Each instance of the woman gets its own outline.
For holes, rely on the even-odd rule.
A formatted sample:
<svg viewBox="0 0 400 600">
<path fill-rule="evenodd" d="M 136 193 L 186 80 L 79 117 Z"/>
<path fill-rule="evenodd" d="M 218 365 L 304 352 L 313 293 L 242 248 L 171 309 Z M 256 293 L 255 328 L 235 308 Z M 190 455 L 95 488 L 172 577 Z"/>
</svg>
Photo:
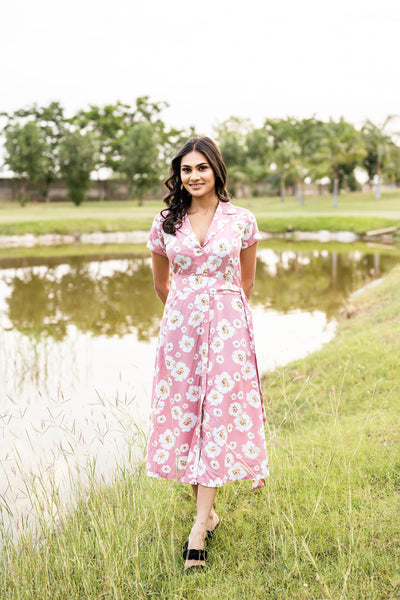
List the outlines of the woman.
<svg viewBox="0 0 400 600">
<path fill-rule="evenodd" d="M 220 520 L 213 507 L 217 488 L 231 481 L 243 479 L 253 479 L 253 488 L 263 487 L 268 473 L 264 431 L 265 415 L 255 354 L 252 321 L 248 300 L 254 286 L 257 242 L 260 238 L 254 216 L 248 210 L 231 205 L 226 187 L 226 169 L 218 148 L 209 137 L 190 138 L 172 160 L 172 173 L 165 183 L 169 191 L 164 200 L 168 207 L 155 217 L 147 246 L 151 250 L 155 291 L 165 305 L 157 351 L 152 398 L 152 412 L 146 471 L 149 476 L 168 478 L 191 484 L 197 505 L 196 518 L 185 547 L 185 570 L 204 567 L 206 557 L 205 540 L 211 537 Z"/>
</svg>

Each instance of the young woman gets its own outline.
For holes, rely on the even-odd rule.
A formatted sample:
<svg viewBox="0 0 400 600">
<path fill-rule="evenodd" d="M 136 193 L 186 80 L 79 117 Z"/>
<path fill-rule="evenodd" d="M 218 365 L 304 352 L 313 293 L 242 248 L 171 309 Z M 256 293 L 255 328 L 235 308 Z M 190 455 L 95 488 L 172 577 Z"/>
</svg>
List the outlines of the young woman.
<svg viewBox="0 0 400 600">
<path fill-rule="evenodd" d="M 264 487 L 268 469 L 264 430 L 265 415 L 255 353 L 252 320 L 248 299 L 254 286 L 257 242 L 260 238 L 254 216 L 248 210 L 231 205 L 226 187 L 226 169 L 217 146 L 209 137 L 190 138 L 172 160 L 172 173 L 165 183 L 169 191 L 164 200 L 168 207 L 155 217 L 147 246 L 151 250 L 155 291 L 165 305 L 157 351 L 152 397 L 152 408 L 146 471 L 149 476 L 167 478 L 191 484 L 197 506 L 196 518 L 184 550 L 185 570 L 203 568 L 206 560 L 205 541 L 211 537 L 220 520 L 213 507 L 217 488 L 231 481 L 249 479 L 253 481 L 253 488 Z"/>
</svg>

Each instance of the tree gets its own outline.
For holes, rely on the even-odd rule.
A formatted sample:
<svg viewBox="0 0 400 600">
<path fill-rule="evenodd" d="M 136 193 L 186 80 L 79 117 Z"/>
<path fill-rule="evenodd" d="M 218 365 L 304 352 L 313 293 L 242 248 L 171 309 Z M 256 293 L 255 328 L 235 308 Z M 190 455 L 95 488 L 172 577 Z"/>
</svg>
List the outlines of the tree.
<svg viewBox="0 0 400 600">
<path fill-rule="evenodd" d="M 375 199 L 380 199 L 381 173 L 384 162 L 389 153 L 391 147 L 393 143 L 389 134 L 385 132 L 388 124 L 393 120 L 394 116 L 388 116 L 381 126 L 376 125 L 369 120 L 364 123 L 362 130 L 363 139 L 366 151 L 366 155 L 364 159 L 363 164 L 367 171 L 370 185 L 376 176 Z"/>
<path fill-rule="evenodd" d="M 35 184 L 44 179 L 49 168 L 48 148 L 40 133 L 38 126 L 33 121 L 29 121 L 22 125 L 16 124 L 12 127 L 8 127 L 6 131 L 5 147 L 6 153 L 5 158 L 5 162 L 14 174 L 18 176 L 20 181 L 18 193 L 20 202 L 23 206 L 26 202 L 28 195 L 26 188 L 27 183 Z"/>
<path fill-rule="evenodd" d="M 66 185 L 69 199 L 76 205 L 80 205 L 85 198 L 85 194 L 91 185 L 90 175 L 95 168 L 98 158 L 98 144 L 92 133 L 82 134 L 78 131 L 66 133 L 60 145 L 59 156 L 60 154 L 60 169 Z"/>
<path fill-rule="evenodd" d="M 12 113 L 0 113 L 1 117 L 5 118 L 6 122 L 3 130 L 11 136 L 12 132 L 30 122 L 35 123 L 41 141 L 43 145 L 44 161 L 44 170 L 38 183 L 40 184 L 40 191 L 43 197 L 47 200 L 49 185 L 59 177 L 59 171 L 58 154 L 60 142 L 64 134 L 66 127 L 66 119 L 64 115 L 64 109 L 59 102 L 52 102 L 47 106 L 39 106 L 35 104 L 27 108 L 20 109 Z"/>
<path fill-rule="evenodd" d="M 360 132 L 351 124 L 347 122 L 341 117 L 339 121 L 335 122 L 332 118 L 324 126 L 324 137 L 320 151 L 316 157 L 316 161 L 327 166 L 327 170 L 326 174 L 333 180 L 333 206 L 338 208 L 339 178 L 346 171 L 346 175 L 353 171 L 356 164 L 362 161 L 366 154 L 362 141 Z"/>
<path fill-rule="evenodd" d="M 159 138 L 153 124 L 146 122 L 137 122 L 127 133 L 121 148 L 121 159 L 120 170 L 127 178 L 129 182 L 130 192 L 136 194 L 139 200 L 139 205 L 143 205 L 143 199 L 146 192 L 151 190 L 154 186 L 160 182 L 160 163 L 159 159 L 160 153 L 159 142 Z"/>
<path fill-rule="evenodd" d="M 124 143 L 127 134 L 134 125 L 140 122 L 151 123 L 154 129 L 159 135 L 161 141 L 168 137 L 164 124 L 160 117 L 160 112 L 169 105 L 163 102 L 150 102 L 148 95 L 136 98 L 136 105 L 132 106 L 120 102 L 103 106 L 90 105 L 89 109 L 79 111 L 69 122 L 84 132 L 92 131 L 98 140 L 100 153 L 99 167 L 105 167 L 116 173 L 120 171 Z M 178 130 L 172 130 L 172 135 L 176 134 Z"/>
</svg>

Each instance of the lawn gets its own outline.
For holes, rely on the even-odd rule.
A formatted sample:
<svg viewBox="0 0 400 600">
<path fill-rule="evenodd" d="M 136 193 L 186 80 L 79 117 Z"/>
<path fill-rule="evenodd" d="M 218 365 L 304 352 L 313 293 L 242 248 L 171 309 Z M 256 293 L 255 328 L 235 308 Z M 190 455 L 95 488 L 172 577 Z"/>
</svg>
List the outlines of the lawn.
<svg viewBox="0 0 400 600">
<path fill-rule="evenodd" d="M 303 207 L 292 197 L 288 197 L 283 205 L 278 198 L 256 198 L 237 201 L 238 205 L 250 208 L 256 215 L 261 230 L 275 233 L 286 232 L 288 227 L 301 230 L 315 231 L 325 229 L 334 231 L 341 230 L 349 230 L 361 234 L 372 229 L 396 225 L 400 227 L 400 190 L 385 191 L 380 201 L 375 200 L 372 193 L 354 193 L 340 195 L 339 208 L 333 209 L 331 196 L 307 197 Z M 149 230 L 154 215 L 164 207 L 162 201 L 151 200 L 140 208 L 136 202 L 126 201 L 87 202 L 77 208 L 70 203 L 32 204 L 22 207 L 17 204 L 0 203 L 0 235 L 11 235 L 55 233 L 77 233 L 101 231 L 112 231 Z"/>
</svg>

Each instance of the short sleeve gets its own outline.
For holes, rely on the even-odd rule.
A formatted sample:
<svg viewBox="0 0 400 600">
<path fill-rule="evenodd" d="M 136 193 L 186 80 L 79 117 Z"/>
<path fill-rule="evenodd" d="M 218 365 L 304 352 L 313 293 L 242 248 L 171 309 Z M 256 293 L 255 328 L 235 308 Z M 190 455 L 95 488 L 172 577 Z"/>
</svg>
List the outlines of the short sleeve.
<svg viewBox="0 0 400 600">
<path fill-rule="evenodd" d="M 162 224 L 163 220 L 160 213 L 154 219 L 146 246 L 152 251 L 164 256 L 167 256 L 165 244 L 164 239 L 164 233 L 162 228 Z"/>
<path fill-rule="evenodd" d="M 242 237 L 242 249 L 249 247 L 255 243 L 262 239 L 262 237 L 259 231 L 256 219 L 254 215 L 250 211 L 246 210 L 246 217 L 244 220 L 244 227 Z"/>
</svg>

